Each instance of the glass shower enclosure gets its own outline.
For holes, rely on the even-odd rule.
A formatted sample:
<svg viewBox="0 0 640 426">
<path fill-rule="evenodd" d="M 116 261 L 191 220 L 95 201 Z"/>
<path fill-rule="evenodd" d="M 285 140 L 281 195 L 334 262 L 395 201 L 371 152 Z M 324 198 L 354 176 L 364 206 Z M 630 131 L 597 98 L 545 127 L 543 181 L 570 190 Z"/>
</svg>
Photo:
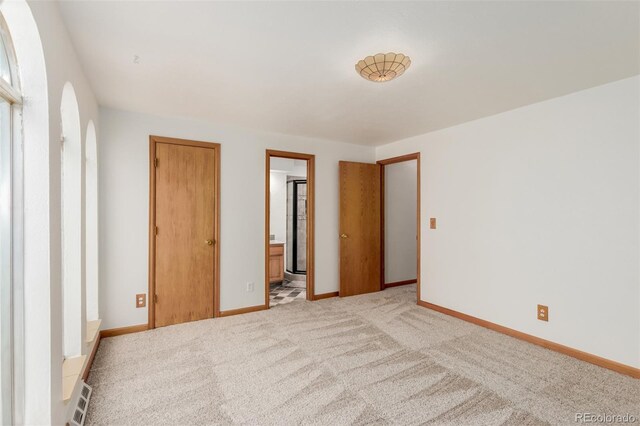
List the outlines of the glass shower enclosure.
<svg viewBox="0 0 640 426">
<path fill-rule="evenodd" d="M 295 178 L 287 182 L 287 211 L 286 232 L 287 238 L 286 261 L 286 269 L 290 274 L 306 275 L 306 244 L 307 240 L 306 236 L 307 228 L 307 180 Z"/>
</svg>

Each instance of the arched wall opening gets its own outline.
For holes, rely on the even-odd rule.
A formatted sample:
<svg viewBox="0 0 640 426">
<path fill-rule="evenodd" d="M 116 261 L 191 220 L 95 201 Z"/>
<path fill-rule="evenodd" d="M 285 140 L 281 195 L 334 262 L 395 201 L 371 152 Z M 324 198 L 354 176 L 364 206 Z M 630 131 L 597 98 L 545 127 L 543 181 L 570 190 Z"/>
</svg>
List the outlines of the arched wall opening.
<svg viewBox="0 0 640 426">
<path fill-rule="evenodd" d="M 87 125 L 85 151 L 86 149 L 85 170 L 85 213 L 86 227 L 85 238 L 86 260 L 86 317 L 87 321 L 93 321 L 99 319 L 99 292 L 98 249 L 99 245 L 98 236 L 98 174 L 97 151 L 97 140 L 95 126 L 92 120 Z"/>
<path fill-rule="evenodd" d="M 22 170 L 14 176 L 18 197 L 14 199 L 15 223 L 21 241 L 14 240 L 14 282 L 18 284 L 14 296 L 14 325 L 13 348 L 15 353 L 13 378 L 14 396 L 13 404 L 14 424 L 45 424 L 51 422 L 52 401 L 51 390 L 52 345 L 49 329 L 42 324 L 57 325 L 51 315 L 51 253 L 52 231 L 50 219 L 50 139 L 48 85 L 42 41 L 31 9 L 25 0 L 0 1 L 0 9 L 12 38 L 18 65 L 18 74 L 23 98 L 29 101 L 22 104 L 21 150 L 15 150 L 14 165 L 22 165 Z"/>
<path fill-rule="evenodd" d="M 83 296 L 82 285 L 82 146 L 80 121 L 78 104 L 74 89 L 71 83 L 67 82 L 64 87 L 61 101 L 62 149 L 61 155 L 62 161 L 61 168 L 62 232 L 63 324 L 64 354 L 65 358 L 81 355 L 83 342 L 82 329 L 83 316 L 82 307 Z"/>
</svg>

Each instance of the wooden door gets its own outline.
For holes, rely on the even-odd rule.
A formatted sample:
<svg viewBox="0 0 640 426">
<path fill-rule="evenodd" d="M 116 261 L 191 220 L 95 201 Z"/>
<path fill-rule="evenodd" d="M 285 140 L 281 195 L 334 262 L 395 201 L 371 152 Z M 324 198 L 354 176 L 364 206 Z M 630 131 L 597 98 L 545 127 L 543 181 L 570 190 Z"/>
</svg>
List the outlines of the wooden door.
<svg viewBox="0 0 640 426">
<path fill-rule="evenodd" d="M 156 143 L 155 218 L 157 229 L 155 244 L 155 326 L 157 327 L 214 317 L 214 270 L 215 164 L 215 150 L 211 148 L 165 143 Z"/>
<path fill-rule="evenodd" d="M 373 292 L 380 290 L 381 276 L 381 173 L 380 165 L 374 164 L 347 162 L 342 161 L 339 165 L 340 172 L 340 296 L 348 296 Z"/>
</svg>

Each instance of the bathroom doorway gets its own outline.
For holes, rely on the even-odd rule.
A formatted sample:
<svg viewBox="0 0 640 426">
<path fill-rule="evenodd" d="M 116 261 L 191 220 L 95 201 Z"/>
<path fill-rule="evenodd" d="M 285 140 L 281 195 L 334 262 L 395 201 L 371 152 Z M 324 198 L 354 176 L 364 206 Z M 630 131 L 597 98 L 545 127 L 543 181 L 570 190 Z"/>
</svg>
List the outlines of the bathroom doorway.
<svg viewBox="0 0 640 426">
<path fill-rule="evenodd" d="M 313 210 L 314 202 L 314 155 L 268 150 L 266 154 L 265 231 L 265 305 L 270 307 L 308 300 L 314 300 L 313 262 L 314 220 Z"/>
</svg>

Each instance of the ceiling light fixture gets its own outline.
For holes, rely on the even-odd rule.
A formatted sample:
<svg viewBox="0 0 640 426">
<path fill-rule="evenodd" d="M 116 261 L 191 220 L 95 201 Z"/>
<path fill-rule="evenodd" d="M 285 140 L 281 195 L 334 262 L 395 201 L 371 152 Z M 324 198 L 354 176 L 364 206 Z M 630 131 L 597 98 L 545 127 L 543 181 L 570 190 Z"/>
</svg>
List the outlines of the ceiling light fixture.
<svg viewBox="0 0 640 426">
<path fill-rule="evenodd" d="M 389 81 L 403 74 L 410 65 L 411 61 L 409 57 L 403 54 L 399 53 L 398 54 L 390 52 L 385 54 L 379 53 L 373 56 L 369 56 L 359 61 L 355 66 L 356 71 L 365 79 L 376 82 L 384 82 Z"/>
</svg>

